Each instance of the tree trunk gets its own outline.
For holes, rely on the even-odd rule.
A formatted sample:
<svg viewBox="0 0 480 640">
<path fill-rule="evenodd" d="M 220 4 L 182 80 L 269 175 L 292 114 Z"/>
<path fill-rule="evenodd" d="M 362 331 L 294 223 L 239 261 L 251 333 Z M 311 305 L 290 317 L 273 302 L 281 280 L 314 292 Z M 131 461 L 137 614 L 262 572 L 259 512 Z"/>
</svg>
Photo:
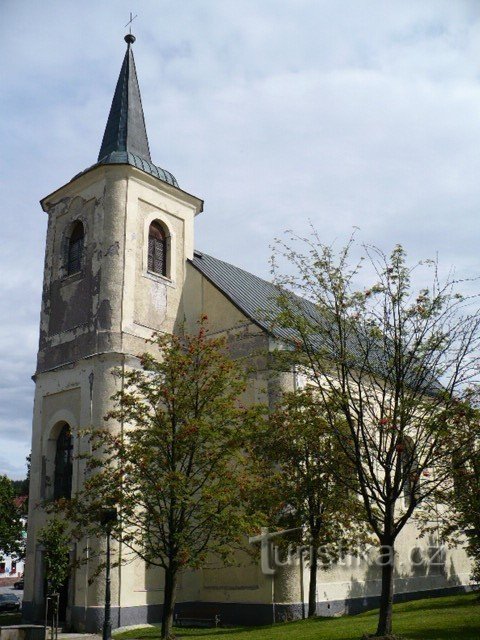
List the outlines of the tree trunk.
<svg viewBox="0 0 480 640">
<path fill-rule="evenodd" d="M 165 572 L 165 586 L 162 619 L 161 636 L 162 640 L 169 640 L 172 636 L 172 631 L 176 598 L 177 574 L 177 570 L 169 567 Z"/>
<path fill-rule="evenodd" d="M 376 636 L 384 636 L 392 633 L 392 617 L 393 595 L 394 559 L 394 544 L 392 539 L 390 544 L 384 544 L 381 551 L 386 553 L 383 555 L 382 572 L 381 593 L 379 619 Z"/>
<path fill-rule="evenodd" d="M 308 607 L 308 617 L 310 618 L 316 616 L 316 602 L 317 580 L 318 558 L 318 546 L 315 542 L 311 547 L 310 560 L 309 590 Z"/>
</svg>

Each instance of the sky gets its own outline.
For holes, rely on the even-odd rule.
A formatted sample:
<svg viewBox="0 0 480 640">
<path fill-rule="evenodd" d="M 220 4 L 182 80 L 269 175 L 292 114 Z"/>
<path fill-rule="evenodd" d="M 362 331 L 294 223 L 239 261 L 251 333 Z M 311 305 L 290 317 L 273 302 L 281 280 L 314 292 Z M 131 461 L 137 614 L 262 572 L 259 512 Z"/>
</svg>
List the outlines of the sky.
<svg viewBox="0 0 480 640">
<path fill-rule="evenodd" d="M 479 269 L 478 253 L 480 193 L 480 1 L 378 0 L 113 0 L 102 2 L 67 0 L 0 0 L 2 73 L 0 109 L 0 183 L 2 210 L 0 302 L 0 472 L 18 479 L 25 474 L 25 457 L 30 451 L 32 410 L 45 237 L 47 219 L 37 202 L 96 161 L 124 51 L 125 24 L 133 11 L 134 51 L 153 162 L 174 173 L 182 189 L 205 199 L 205 210 L 196 220 L 196 248 L 268 278 L 271 243 L 288 229 L 304 235 L 312 222 L 324 242 L 344 243 L 356 226 L 359 241 L 374 244 L 387 251 L 400 242 L 413 259 L 434 256 L 463 276 L 476 275 Z"/>
</svg>

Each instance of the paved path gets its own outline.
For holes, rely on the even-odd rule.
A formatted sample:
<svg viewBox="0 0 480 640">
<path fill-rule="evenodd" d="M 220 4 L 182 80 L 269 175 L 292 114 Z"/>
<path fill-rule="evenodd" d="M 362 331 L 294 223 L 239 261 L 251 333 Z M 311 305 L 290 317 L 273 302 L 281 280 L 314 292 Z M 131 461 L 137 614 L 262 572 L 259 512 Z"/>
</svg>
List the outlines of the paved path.
<svg viewBox="0 0 480 640">
<path fill-rule="evenodd" d="M 101 635 L 92 634 L 70 633 L 58 633 L 58 640 L 103 640 Z"/>
</svg>

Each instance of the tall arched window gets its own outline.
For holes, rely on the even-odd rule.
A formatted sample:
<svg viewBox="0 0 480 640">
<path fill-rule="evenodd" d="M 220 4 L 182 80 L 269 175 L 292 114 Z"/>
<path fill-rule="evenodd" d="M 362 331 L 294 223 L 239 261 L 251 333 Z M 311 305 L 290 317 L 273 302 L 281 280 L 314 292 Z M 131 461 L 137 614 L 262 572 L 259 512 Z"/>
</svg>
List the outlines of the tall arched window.
<svg viewBox="0 0 480 640">
<path fill-rule="evenodd" d="M 71 498 L 72 482 L 72 472 L 73 466 L 72 462 L 73 454 L 73 443 L 70 428 L 68 424 L 64 424 L 57 439 L 56 446 L 54 482 L 54 499 L 67 498 Z"/>
<path fill-rule="evenodd" d="M 83 250 L 84 246 L 84 228 L 82 222 L 76 221 L 73 226 L 71 234 L 68 242 L 67 253 L 67 275 L 71 275 L 81 271 Z"/>
<path fill-rule="evenodd" d="M 155 273 L 165 276 L 167 276 L 167 238 L 164 230 L 160 223 L 155 221 L 150 224 L 148 242 L 148 270 Z"/>
<path fill-rule="evenodd" d="M 397 446 L 397 450 L 400 451 L 400 460 L 402 471 L 404 485 L 403 486 L 403 493 L 406 506 L 410 504 L 411 500 L 417 498 L 418 494 L 420 479 L 420 466 L 415 451 L 415 444 L 410 436 L 403 435 Z"/>
</svg>

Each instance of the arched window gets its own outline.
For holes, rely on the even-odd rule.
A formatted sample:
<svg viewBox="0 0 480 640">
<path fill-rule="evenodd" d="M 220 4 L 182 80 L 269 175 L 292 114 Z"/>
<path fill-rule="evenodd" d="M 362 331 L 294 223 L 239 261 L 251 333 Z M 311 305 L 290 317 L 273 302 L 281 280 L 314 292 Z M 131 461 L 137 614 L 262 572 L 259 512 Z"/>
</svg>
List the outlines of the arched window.
<svg viewBox="0 0 480 640">
<path fill-rule="evenodd" d="M 83 250 L 84 246 L 84 229 L 83 225 L 80 221 L 76 221 L 73 226 L 68 243 L 67 254 L 67 275 L 71 275 L 81 271 Z"/>
<path fill-rule="evenodd" d="M 150 224 L 148 242 L 148 270 L 155 273 L 165 276 L 167 276 L 167 238 L 163 228 L 156 220 Z"/>
<path fill-rule="evenodd" d="M 54 476 L 54 499 L 67 498 L 71 498 L 72 482 L 72 470 L 73 466 L 72 462 L 73 446 L 72 438 L 70 428 L 68 424 L 64 424 L 56 441 L 55 469 Z"/>
<path fill-rule="evenodd" d="M 418 498 L 420 479 L 420 466 L 415 451 L 415 444 L 413 440 L 410 436 L 404 435 L 397 445 L 397 449 L 400 453 L 400 461 L 402 469 L 403 481 L 403 493 L 406 506 L 408 506 L 412 500 Z"/>
</svg>

